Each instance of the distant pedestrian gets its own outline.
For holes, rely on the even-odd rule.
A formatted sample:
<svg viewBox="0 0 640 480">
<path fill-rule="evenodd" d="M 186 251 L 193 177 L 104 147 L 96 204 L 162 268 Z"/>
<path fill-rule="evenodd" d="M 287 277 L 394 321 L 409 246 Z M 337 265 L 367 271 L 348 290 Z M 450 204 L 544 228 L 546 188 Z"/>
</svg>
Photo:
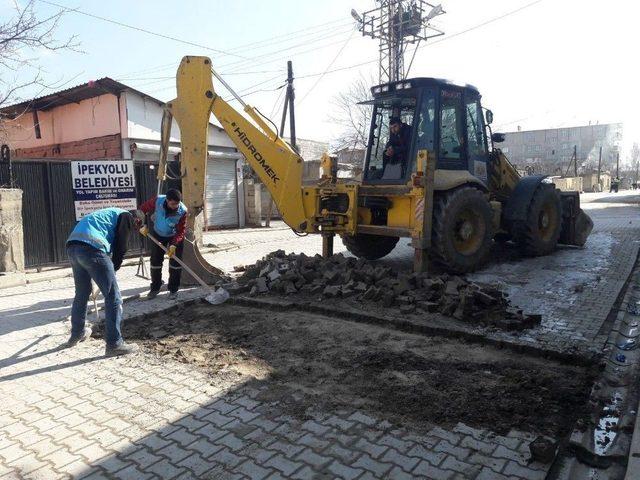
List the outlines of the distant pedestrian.
<svg viewBox="0 0 640 480">
<path fill-rule="evenodd" d="M 182 258 L 183 245 L 186 229 L 187 208 L 182 201 L 182 193 L 176 189 L 169 189 L 166 194 L 153 197 L 140 206 L 140 210 L 146 214 L 152 214 L 153 226 L 153 234 L 161 244 L 167 248 L 167 256 L 169 260 L 169 276 L 168 287 L 170 299 L 175 299 L 179 288 L 182 269 L 180 265 L 173 257 Z M 153 242 L 150 261 L 151 265 L 151 283 L 150 290 L 147 295 L 147 299 L 154 299 L 158 294 L 162 284 L 162 269 L 165 252 Z"/>
<path fill-rule="evenodd" d="M 118 208 L 105 208 L 91 213 L 83 217 L 74 228 L 66 242 L 67 253 L 73 272 L 75 291 L 71 314 L 71 335 L 66 345 L 72 347 L 89 338 L 92 332 L 86 325 L 87 304 L 92 291 L 92 280 L 96 283 L 104 298 L 105 306 L 105 335 L 106 347 L 105 354 L 109 356 L 129 354 L 138 350 L 137 345 L 125 343 L 121 333 L 122 309 L 122 300 L 115 273 L 120 268 L 128 246 L 129 233 L 134 225 L 141 224 L 135 213 Z"/>
</svg>

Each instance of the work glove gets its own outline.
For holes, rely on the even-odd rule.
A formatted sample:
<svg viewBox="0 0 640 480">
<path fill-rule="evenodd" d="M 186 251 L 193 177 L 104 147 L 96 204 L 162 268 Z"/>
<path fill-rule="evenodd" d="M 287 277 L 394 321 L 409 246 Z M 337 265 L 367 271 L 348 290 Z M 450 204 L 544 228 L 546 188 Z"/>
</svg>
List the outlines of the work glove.
<svg viewBox="0 0 640 480">
<path fill-rule="evenodd" d="M 142 226 L 139 230 L 139 232 L 141 235 L 146 237 L 148 235 L 149 231 L 148 227 L 146 226 Z"/>
<path fill-rule="evenodd" d="M 170 245 L 167 251 L 167 257 L 170 259 L 175 255 L 176 251 L 176 246 L 174 245 Z"/>
</svg>

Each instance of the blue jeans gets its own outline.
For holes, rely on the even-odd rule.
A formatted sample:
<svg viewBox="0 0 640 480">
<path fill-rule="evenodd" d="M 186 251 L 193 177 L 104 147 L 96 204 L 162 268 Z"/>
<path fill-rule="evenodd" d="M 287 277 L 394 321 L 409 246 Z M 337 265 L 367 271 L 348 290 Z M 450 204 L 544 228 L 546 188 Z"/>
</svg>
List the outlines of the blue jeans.
<svg viewBox="0 0 640 480">
<path fill-rule="evenodd" d="M 75 288 L 75 297 L 72 305 L 71 322 L 72 328 L 71 335 L 76 337 L 82 335 L 85 325 L 88 301 L 92 291 L 91 280 L 95 281 L 105 300 L 105 338 L 108 348 L 117 347 L 123 343 L 121 332 L 122 310 L 122 300 L 116 278 L 112 261 L 108 255 L 88 245 L 82 244 L 69 244 L 67 248 L 67 253 L 73 272 Z"/>
</svg>

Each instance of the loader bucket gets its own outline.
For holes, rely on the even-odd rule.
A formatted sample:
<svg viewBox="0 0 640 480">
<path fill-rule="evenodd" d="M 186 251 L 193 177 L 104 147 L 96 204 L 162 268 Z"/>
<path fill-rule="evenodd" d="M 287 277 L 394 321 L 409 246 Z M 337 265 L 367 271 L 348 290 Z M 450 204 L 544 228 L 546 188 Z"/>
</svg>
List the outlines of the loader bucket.
<svg viewBox="0 0 640 480">
<path fill-rule="evenodd" d="M 561 192 L 562 210 L 562 223 L 561 232 L 559 240 L 559 244 L 572 245 L 582 247 L 586 242 L 593 228 L 593 222 L 589 216 L 580 208 L 580 203 L 579 192 Z"/>
</svg>

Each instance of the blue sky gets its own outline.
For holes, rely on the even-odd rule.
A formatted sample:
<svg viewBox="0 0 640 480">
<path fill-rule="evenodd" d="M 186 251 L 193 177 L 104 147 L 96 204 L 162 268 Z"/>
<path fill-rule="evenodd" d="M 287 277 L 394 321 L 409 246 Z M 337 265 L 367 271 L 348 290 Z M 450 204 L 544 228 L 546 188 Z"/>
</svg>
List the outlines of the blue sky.
<svg viewBox="0 0 640 480">
<path fill-rule="evenodd" d="M 333 97 L 361 75 L 376 77 L 377 42 L 355 32 L 350 9 L 361 11 L 373 8 L 374 0 L 328 0 L 321 2 L 282 0 L 235 0 L 131 1 L 117 0 L 51 0 L 56 3 L 209 47 L 205 49 L 155 37 L 71 12 L 62 20 L 57 36 L 77 35 L 84 53 L 29 52 L 43 66 L 50 80 L 68 82 L 67 87 L 107 75 L 164 100 L 172 99 L 175 69 L 184 54 L 208 55 L 235 90 L 247 93 L 263 89 L 245 99 L 276 119 L 279 115 L 278 89 L 285 78 L 286 59 L 292 59 L 297 77 L 373 61 L 363 66 L 296 80 L 298 136 L 328 141 L 338 133 L 330 121 Z M 508 130 L 517 128 L 540 128 L 620 121 L 625 122 L 625 142 L 640 141 L 640 129 L 634 88 L 638 81 L 637 36 L 634 32 L 640 9 L 635 1 L 611 0 L 605 4 L 594 0 L 547 0 L 484 26 L 480 25 L 528 3 L 532 0 L 442 0 L 447 14 L 438 18 L 436 24 L 446 32 L 445 40 L 418 50 L 411 76 L 437 76 L 473 84 L 483 93 L 485 105 L 494 111 L 496 125 Z M 0 17 L 5 18 L 14 0 L 0 0 Z M 37 9 L 44 14 L 54 11 L 54 7 L 38 2 Z M 455 34 L 473 27 L 468 33 Z"/>
</svg>

